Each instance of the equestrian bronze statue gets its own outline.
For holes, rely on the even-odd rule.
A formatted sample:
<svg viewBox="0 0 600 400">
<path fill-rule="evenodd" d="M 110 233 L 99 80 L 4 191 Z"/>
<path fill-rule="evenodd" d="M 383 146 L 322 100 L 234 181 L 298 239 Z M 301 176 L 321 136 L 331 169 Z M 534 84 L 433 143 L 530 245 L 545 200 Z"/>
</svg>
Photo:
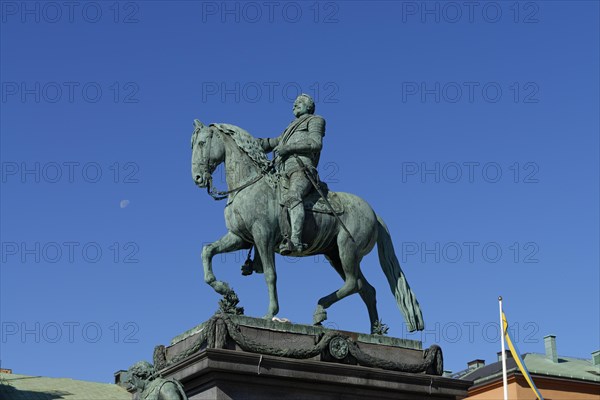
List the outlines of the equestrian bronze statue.
<svg viewBox="0 0 600 400">
<path fill-rule="evenodd" d="M 395 253 L 390 234 L 384 222 L 363 199 L 352 194 L 330 191 L 325 184 L 319 181 L 316 171 L 325 131 L 325 122 L 322 117 L 314 115 L 314 102 L 306 95 L 301 95 L 294 104 L 295 119 L 278 138 L 256 139 L 242 128 L 227 124 L 212 124 L 207 126 L 195 119 L 191 142 L 192 148 L 192 176 L 196 185 L 207 190 L 214 199 L 226 199 L 225 222 L 228 232 L 218 240 L 205 246 L 202 251 L 205 282 L 225 298 L 238 298 L 225 281 L 217 280 L 212 267 L 212 260 L 215 255 L 245 249 L 256 248 L 254 260 L 250 267 L 246 265 L 246 275 L 254 271 L 264 274 L 269 294 L 269 304 L 265 318 L 272 319 L 279 311 L 275 262 L 275 253 L 301 257 L 323 254 L 345 283 L 339 289 L 319 299 L 313 317 L 313 324 L 321 324 L 327 317 L 326 309 L 345 297 L 358 292 L 367 307 L 372 332 L 376 332 L 380 323 L 376 306 L 375 290 L 362 273 L 360 262 L 377 245 L 380 264 L 410 331 L 425 329 L 420 306 L 403 273 Z M 212 173 L 223 162 L 226 170 L 227 191 L 219 191 L 213 186 Z M 265 154 L 274 150 L 275 157 L 272 161 Z"/>
</svg>

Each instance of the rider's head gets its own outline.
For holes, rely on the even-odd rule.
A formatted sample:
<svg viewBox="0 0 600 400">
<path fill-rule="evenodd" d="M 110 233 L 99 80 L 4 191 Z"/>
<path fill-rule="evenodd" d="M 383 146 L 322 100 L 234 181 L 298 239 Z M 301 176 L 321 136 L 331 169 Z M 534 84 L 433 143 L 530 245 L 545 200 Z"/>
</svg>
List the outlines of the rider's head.
<svg viewBox="0 0 600 400">
<path fill-rule="evenodd" d="M 295 100 L 293 108 L 293 112 L 296 117 L 299 117 L 305 114 L 314 114 L 315 110 L 315 105 L 314 101 L 310 95 L 304 94 L 300 94 Z"/>
</svg>

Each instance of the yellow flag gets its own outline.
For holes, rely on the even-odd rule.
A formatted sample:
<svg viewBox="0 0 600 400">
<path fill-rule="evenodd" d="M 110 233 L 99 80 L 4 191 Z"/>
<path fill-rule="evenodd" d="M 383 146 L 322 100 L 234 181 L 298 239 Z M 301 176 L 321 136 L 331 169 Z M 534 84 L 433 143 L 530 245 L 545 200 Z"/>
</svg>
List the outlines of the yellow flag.
<svg viewBox="0 0 600 400">
<path fill-rule="evenodd" d="M 530 375 L 526 367 L 524 362 L 521 357 L 519 352 L 512 340 L 508 331 L 508 324 L 504 312 L 502 311 L 503 332 L 510 350 L 517 365 L 519 369 L 524 376 L 532 390 L 534 391 L 538 400 L 544 400 L 543 397 L 537 388 Z"/>
</svg>

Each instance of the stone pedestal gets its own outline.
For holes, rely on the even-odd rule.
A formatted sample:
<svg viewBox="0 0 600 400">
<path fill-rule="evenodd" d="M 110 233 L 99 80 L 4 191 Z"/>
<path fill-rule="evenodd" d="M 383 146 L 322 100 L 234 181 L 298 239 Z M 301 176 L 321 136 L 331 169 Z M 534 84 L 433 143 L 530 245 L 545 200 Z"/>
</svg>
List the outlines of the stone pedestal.
<svg viewBox="0 0 600 400">
<path fill-rule="evenodd" d="M 471 382 L 442 377 L 443 364 L 441 350 L 437 345 L 422 351 L 421 342 L 376 335 L 366 335 L 311 326 L 274 322 L 241 316 L 220 315 L 173 339 L 169 346 L 156 346 L 154 357 L 155 366 L 163 377 L 178 379 L 183 385 L 190 400 L 224 400 L 313 399 L 317 400 L 412 399 L 464 399 Z M 119 372 L 116 376 L 117 383 L 123 378 Z"/>
</svg>

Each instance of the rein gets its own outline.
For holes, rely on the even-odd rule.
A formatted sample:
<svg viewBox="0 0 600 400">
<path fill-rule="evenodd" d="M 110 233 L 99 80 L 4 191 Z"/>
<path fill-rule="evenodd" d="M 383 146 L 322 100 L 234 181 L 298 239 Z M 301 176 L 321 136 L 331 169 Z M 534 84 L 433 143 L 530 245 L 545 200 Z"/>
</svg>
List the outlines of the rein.
<svg viewBox="0 0 600 400">
<path fill-rule="evenodd" d="M 230 190 L 224 191 L 220 191 L 216 189 L 213 185 L 212 179 L 212 175 L 209 176 L 207 187 L 207 192 L 213 199 L 217 201 L 226 199 L 229 195 L 233 193 L 238 192 L 252 185 L 260 180 L 265 176 L 269 169 L 265 170 L 261 168 L 262 170 L 261 174 L 257 176 L 249 181 L 236 188 Z M 208 148 L 208 154 L 206 158 L 206 166 L 205 164 L 206 171 L 209 171 L 210 155 L 211 143 L 212 137 L 212 133 L 208 138 L 207 146 Z M 260 169 L 260 166 L 250 157 L 251 161 L 254 162 Z M 240 148 L 244 154 L 248 156 L 242 148 Z"/>
<path fill-rule="evenodd" d="M 264 172 L 259 175 L 248 182 L 244 184 L 237 188 L 226 191 L 219 191 L 214 189 L 212 182 L 212 176 L 208 179 L 207 192 L 213 199 L 217 201 L 222 200 L 227 198 L 229 194 L 243 190 L 243 189 L 252 185 L 257 182 L 265 176 Z"/>
</svg>

